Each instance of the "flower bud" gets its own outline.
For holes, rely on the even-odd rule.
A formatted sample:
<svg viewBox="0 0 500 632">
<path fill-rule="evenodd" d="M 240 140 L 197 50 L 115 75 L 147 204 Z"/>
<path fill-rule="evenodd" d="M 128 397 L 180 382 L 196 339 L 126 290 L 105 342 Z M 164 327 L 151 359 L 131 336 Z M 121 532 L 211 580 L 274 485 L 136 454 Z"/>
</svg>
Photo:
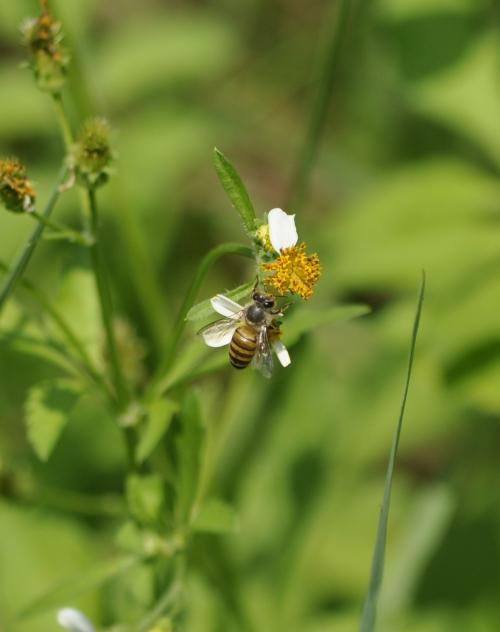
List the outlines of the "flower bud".
<svg viewBox="0 0 500 632">
<path fill-rule="evenodd" d="M 73 157 L 74 165 L 78 174 L 83 177 L 86 182 L 94 186 L 99 186 L 105 183 L 108 179 L 111 172 L 111 164 L 114 158 L 111 146 L 111 130 L 109 124 L 105 118 L 95 117 L 87 121 L 84 125 L 81 132 L 80 137 L 75 147 Z"/>
<path fill-rule="evenodd" d="M 36 18 L 28 18 L 22 23 L 21 28 L 23 43 L 28 49 L 30 54 L 30 65 L 33 71 L 38 85 L 41 90 L 54 93 L 59 93 L 65 81 L 67 67 L 69 63 L 69 56 L 62 44 L 63 37 L 60 25 L 49 12 L 46 0 L 41 0 L 41 14 Z"/>
<path fill-rule="evenodd" d="M 32 210 L 36 195 L 34 190 L 26 175 L 26 170 L 23 164 L 17 159 L 0 159 L 0 199 L 8 210 L 18 213 L 28 212 Z"/>
</svg>

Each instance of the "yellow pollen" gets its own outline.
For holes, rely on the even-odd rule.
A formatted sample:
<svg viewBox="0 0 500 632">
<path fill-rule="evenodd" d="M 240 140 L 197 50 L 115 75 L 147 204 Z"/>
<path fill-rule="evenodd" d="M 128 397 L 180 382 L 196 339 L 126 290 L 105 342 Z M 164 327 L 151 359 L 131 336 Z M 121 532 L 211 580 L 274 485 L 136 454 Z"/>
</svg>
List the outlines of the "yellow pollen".
<svg viewBox="0 0 500 632">
<path fill-rule="evenodd" d="M 306 301 L 313 295 L 313 287 L 319 279 L 321 272 L 321 268 L 318 255 L 314 254 L 307 256 L 305 253 L 306 244 L 302 243 L 297 246 L 293 246 L 289 248 L 283 249 L 278 257 L 274 262 L 262 264 L 262 270 L 272 274 L 266 278 L 266 284 L 272 287 L 281 295 L 290 292 L 298 295 Z"/>
</svg>

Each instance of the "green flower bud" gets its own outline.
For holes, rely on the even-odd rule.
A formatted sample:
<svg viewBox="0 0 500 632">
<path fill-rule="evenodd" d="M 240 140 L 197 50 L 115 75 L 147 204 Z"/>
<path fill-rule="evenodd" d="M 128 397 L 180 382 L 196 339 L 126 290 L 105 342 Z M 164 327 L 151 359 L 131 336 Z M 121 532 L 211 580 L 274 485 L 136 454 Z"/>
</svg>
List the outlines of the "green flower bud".
<svg viewBox="0 0 500 632">
<path fill-rule="evenodd" d="M 83 177 L 86 182 L 96 186 L 104 184 L 112 173 L 111 164 L 114 158 L 111 146 L 111 130 L 109 125 L 105 118 L 96 117 L 88 120 L 84 125 L 81 132 L 80 137 L 74 149 L 73 156 L 73 160 L 74 166 L 78 174 Z"/>
<path fill-rule="evenodd" d="M 28 18 L 21 24 L 21 31 L 24 45 L 28 48 L 30 55 L 30 65 L 33 71 L 38 85 L 41 90 L 57 94 L 61 90 L 66 78 L 66 72 L 69 61 L 69 56 L 62 44 L 63 38 L 60 25 L 49 12 L 46 0 L 41 0 L 41 14 L 36 18 Z"/>
<path fill-rule="evenodd" d="M 17 159 L 0 159 L 0 198 L 7 209 L 13 212 L 20 213 L 32 211 L 36 195 L 31 183 L 27 180 L 26 170 L 23 164 Z"/>
</svg>

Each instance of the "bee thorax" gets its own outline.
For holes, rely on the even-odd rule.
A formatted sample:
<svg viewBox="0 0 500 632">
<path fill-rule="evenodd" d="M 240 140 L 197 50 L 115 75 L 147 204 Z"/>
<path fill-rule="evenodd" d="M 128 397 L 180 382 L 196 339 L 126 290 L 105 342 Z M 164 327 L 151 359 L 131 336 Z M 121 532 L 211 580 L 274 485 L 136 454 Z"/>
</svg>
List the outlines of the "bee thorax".
<svg viewBox="0 0 500 632">
<path fill-rule="evenodd" d="M 266 313 L 264 309 L 256 304 L 254 304 L 247 308 L 246 315 L 246 319 L 248 323 L 255 324 L 261 324 L 265 322 L 266 318 Z"/>
</svg>

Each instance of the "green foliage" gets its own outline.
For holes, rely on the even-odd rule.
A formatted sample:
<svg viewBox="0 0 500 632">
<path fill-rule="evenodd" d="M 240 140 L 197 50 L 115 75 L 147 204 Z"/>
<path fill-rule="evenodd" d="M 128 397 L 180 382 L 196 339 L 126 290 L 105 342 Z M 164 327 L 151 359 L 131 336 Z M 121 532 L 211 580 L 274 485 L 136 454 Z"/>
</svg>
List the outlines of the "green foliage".
<svg viewBox="0 0 500 632">
<path fill-rule="evenodd" d="M 209 498 L 201 504 L 192 522 L 192 529 L 196 532 L 205 532 L 219 534 L 234 532 L 238 527 L 238 520 L 235 511 L 229 504 L 218 498 Z"/>
<path fill-rule="evenodd" d="M 391 500 L 383 584 L 378 603 L 378 628 L 384 632 L 481 632 L 499 629 L 498 443 L 500 436 L 499 232 L 500 228 L 498 51 L 494 4 L 489 0 L 382 0 L 375 3 L 260 3 L 138 3 L 49 0 L 72 56 L 62 101 L 72 134 L 86 117 L 105 114 L 117 132 L 116 176 L 97 192 L 102 267 L 109 287 L 120 363 L 129 379 L 130 341 L 141 352 L 130 390 L 119 404 L 111 378 L 109 350 L 88 247 L 51 238 L 25 250 L 35 226 L 33 218 L 2 212 L 0 219 L 0 260 L 13 270 L 19 253 L 28 252 L 12 285 L 2 268 L 0 281 L 9 283 L 0 326 L 0 627 L 9 632 L 44 632 L 55 628 L 54 609 L 69 604 L 82 609 L 100 630 L 150 632 L 163 618 L 177 632 L 355 632 L 359 625 L 396 402 L 400 399 L 418 270 L 426 268 L 429 283 Z M 260 213 L 278 205 L 296 216 L 300 237 L 321 258 L 322 276 L 311 300 L 286 310 L 281 329 L 293 363 L 264 382 L 256 371 L 232 371 L 226 349 L 209 350 L 195 334 L 203 321 L 217 318 L 206 298 L 222 292 L 245 304 L 256 274 L 253 248 L 236 244 L 239 228 L 227 210 L 210 161 L 214 145 L 224 147 L 240 174 L 218 153 L 215 158 L 231 201 L 251 234 Z M 53 220 L 77 231 L 89 229 L 89 209 L 80 211 L 80 188 L 57 190 L 56 177 L 65 154 L 50 99 L 36 92 L 31 72 L 20 69 L 19 23 L 37 9 L 33 0 L 0 3 L 0 156 L 18 155 L 27 166 L 41 205 L 54 198 Z M 69 382 L 82 392 L 70 414 L 40 406 L 52 421 L 37 427 L 36 438 L 48 458 L 42 464 L 24 437 L 23 406 L 27 393 L 45 403 L 46 385 Z M 14 615 L 57 587 L 38 614 L 20 621 Z M 341 6 L 354 10 L 348 23 L 336 20 Z M 22 281 L 29 281 L 45 300 L 40 301 Z"/>
<path fill-rule="evenodd" d="M 177 509 L 177 519 L 180 525 L 184 525 L 190 522 L 192 508 L 197 494 L 201 465 L 201 453 L 203 437 L 200 403 L 197 394 L 191 391 L 184 399 L 179 416 L 181 427 L 176 443 L 178 459 L 178 469 L 176 477 Z"/>
<path fill-rule="evenodd" d="M 50 456 L 60 436 L 70 419 L 71 413 L 80 395 L 79 387 L 73 382 L 60 379 L 46 382 L 36 385 L 29 392 L 25 407 L 25 420 L 28 438 L 36 454 L 42 461 L 46 461 Z"/>
<path fill-rule="evenodd" d="M 137 445 L 136 456 L 136 460 L 138 464 L 143 463 L 151 454 L 167 431 L 173 418 L 179 407 L 175 401 L 167 399 L 159 399 L 150 403 L 147 408 L 147 415 L 144 429 Z"/>
<path fill-rule="evenodd" d="M 239 175 L 235 169 L 223 154 L 216 148 L 214 150 L 214 161 L 217 174 L 224 189 L 231 201 L 234 207 L 239 214 L 247 233 L 251 236 L 257 227 L 257 223 L 254 209 L 247 191 Z"/>
<path fill-rule="evenodd" d="M 162 510 L 164 507 L 164 496 L 163 483 L 161 477 L 156 474 L 143 475 L 135 474 L 131 474 L 127 477 L 126 486 L 126 495 L 127 503 L 131 516 L 137 520 L 140 524 L 155 524 L 159 522 L 161 518 Z"/>
<path fill-rule="evenodd" d="M 19 619 L 25 619 L 58 607 L 63 603 L 67 603 L 76 597 L 105 583 L 120 575 L 128 572 L 142 560 L 137 557 L 129 556 L 106 561 L 94 566 L 90 569 L 74 569 L 73 576 L 37 598 L 24 607 L 18 614 Z"/>
</svg>

